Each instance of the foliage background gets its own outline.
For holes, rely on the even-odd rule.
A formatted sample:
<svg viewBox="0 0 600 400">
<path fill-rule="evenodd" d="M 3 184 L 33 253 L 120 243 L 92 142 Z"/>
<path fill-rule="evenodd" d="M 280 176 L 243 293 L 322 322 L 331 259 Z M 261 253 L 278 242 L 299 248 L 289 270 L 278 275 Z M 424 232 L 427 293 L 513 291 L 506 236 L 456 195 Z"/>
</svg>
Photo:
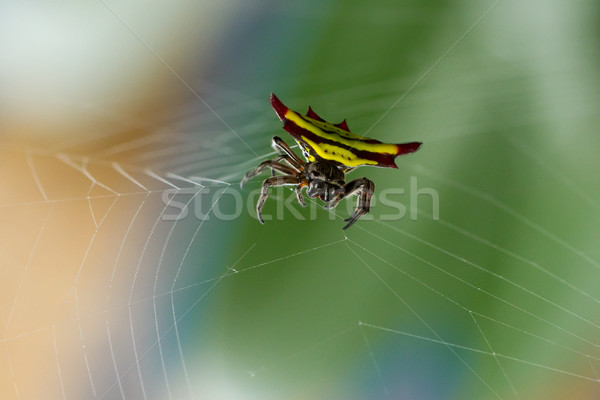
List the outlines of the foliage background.
<svg viewBox="0 0 600 400">
<path fill-rule="evenodd" d="M 3 50 L 0 133 L 3 146 L 1 227 L 4 259 L 2 313 L 7 329 L 4 334 L 3 398 L 33 398 L 44 391 L 51 398 L 139 398 L 142 391 L 147 398 L 301 398 L 538 399 L 591 398 L 598 396 L 598 282 L 599 137 L 598 132 L 598 2 L 584 1 L 496 1 L 352 1 L 175 3 L 2 4 L 0 38 Z M 87 256 L 92 228 L 79 222 L 90 217 L 86 204 L 56 202 L 40 246 L 33 246 L 53 189 L 57 199 L 77 190 L 84 196 L 89 184 L 56 167 L 60 153 L 101 168 L 117 161 L 133 172 L 151 168 L 163 176 L 178 170 L 181 176 L 223 179 L 235 185 L 242 174 L 270 152 L 270 137 L 284 134 L 267 101 L 273 91 L 291 108 L 302 112 L 310 104 L 322 117 L 335 122 L 347 117 L 351 130 L 391 142 L 420 140 L 426 144 L 417 154 L 397 160 L 399 170 L 360 169 L 351 175 L 374 179 L 378 189 L 409 188 L 410 177 L 416 177 L 420 188 L 435 188 L 440 198 L 440 221 L 431 219 L 431 199 L 419 196 L 419 217 L 381 223 L 376 218 L 391 211 L 379 205 L 372 210 L 375 220 L 362 220 L 346 232 L 321 209 L 315 221 L 287 217 L 261 225 L 246 212 L 233 221 L 184 219 L 168 237 L 172 222 L 160 221 L 150 241 L 151 228 L 162 208 L 160 193 L 150 198 L 126 242 L 115 282 L 108 275 L 135 206 L 110 216 Z M 41 198 L 23 155 L 33 155 L 47 199 Z M 270 215 L 291 192 L 279 191 L 264 209 Z M 117 355 L 108 356 L 105 326 L 111 325 Z M 218 205 L 224 213 L 235 212 L 233 198 L 224 193 Z M 148 301 L 157 275 L 167 295 Z M 219 184 L 196 197 L 205 206 Z M 117 178 L 97 172 L 107 186 L 117 185 Z M 79 342 L 85 344 L 88 368 L 84 370 Z M 259 179 L 242 192 L 243 199 L 260 184 Z M 33 268 L 23 276 L 23 267 L 34 254 Z M 157 351 L 155 325 L 164 347 Z M 41 334 L 18 336 L 38 328 Z M 501 354 L 499 358 L 468 349 Z M 102 311 L 108 296 L 113 307 Z M 117 388 L 113 363 L 121 379 Z"/>
</svg>

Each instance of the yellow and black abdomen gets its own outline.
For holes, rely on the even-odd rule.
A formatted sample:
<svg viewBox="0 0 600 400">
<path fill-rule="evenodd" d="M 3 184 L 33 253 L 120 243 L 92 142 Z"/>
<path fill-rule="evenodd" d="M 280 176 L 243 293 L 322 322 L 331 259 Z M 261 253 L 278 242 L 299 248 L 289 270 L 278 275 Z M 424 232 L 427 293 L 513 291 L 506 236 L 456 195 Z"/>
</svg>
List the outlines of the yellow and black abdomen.
<svg viewBox="0 0 600 400">
<path fill-rule="evenodd" d="M 421 145 L 420 141 L 401 144 L 393 144 L 383 143 L 375 139 L 367 138 L 349 132 L 346 121 L 336 124 L 328 122 L 319 117 L 310 107 L 306 115 L 300 114 L 286 107 L 275 95 L 271 95 L 271 104 L 284 124 L 283 128 L 294 138 L 301 148 L 305 157 L 309 162 L 324 161 L 339 164 L 349 169 L 366 165 L 381 167 L 397 168 L 394 162 L 395 157 L 417 151 Z"/>
</svg>

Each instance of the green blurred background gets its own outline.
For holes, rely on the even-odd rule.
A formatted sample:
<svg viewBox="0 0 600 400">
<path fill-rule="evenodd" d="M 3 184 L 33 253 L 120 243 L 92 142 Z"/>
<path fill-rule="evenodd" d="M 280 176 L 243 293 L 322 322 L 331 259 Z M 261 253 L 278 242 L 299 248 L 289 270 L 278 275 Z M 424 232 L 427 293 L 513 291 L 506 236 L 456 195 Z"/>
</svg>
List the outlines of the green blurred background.
<svg viewBox="0 0 600 400">
<path fill-rule="evenodd" d="M 50 398 L 205 399 L 591 399 L 600 397 L 599 307 L 600 299 L 598 108 L 599 101 L 598 2 L 504 1 L 408 1 L 157 3 L 98 2 L 91 5 L 5 5 L 0 22 L 6 57 L 0 77 L 5 84 L 2 100 L 2 237 L 7 257 L 4 277 L 2 398 L 39 398 L 40 393 L 51 393 Z M 332 215 L 319 207 L 284 209 L 282 203 L 295 195 L 288 190 L 274 190 L 263 211 L 274 219 L 258 224 L 253 209 L 261 178 L 238 190 L 242 175 L 273 154 L 269 141 L 275 134 L 292 143 L 267 101 L 272 91 L 290 108 L 304 113 L 308 105 L 332 123 L 347 118 L 351 131 L 388 142 L 423 141 L 420 152 L 397 159 L 398 170 L 360 168 L 348 176 L 373 179 L 378 193 L 403 187 L 405 193 L 391 196 L 406 207 L 407 216 L 389 220 L 395 209 L 379 202 L 348 231 L 340 230 L 355 201 L 341 204 Z M 178 210 L 170 200 L 190 204 L 186 217 L 175 221 L 164 218 Z M 416 193 L 411 181 L 439 197 L 439 219 L 431 195 Z M 217 214 L 238 215 L 226 221 Z"/>
</svg>

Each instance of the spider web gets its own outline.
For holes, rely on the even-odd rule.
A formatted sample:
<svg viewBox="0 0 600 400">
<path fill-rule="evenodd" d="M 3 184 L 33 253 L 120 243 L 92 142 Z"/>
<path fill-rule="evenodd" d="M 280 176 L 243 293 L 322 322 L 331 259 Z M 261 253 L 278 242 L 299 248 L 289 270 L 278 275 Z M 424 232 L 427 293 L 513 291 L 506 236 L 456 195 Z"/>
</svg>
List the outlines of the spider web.
<svg viewBox="0 0 600 400">
<path fill-rule="evenodd" d="M 0 358 L 0 392 L 3 398 L 125 399 L 238 398 L 596 398 L 600 393 L 599 303 L 600 265 L 598 246 L 598 139 L 590 127 L 597 126 L 598 82 L 590 77 L 586 57 L 565 57 L 558 45 L 545 53 L 518 57 L 518 63 L 503 61 L 502 43 L 494 43 L 498 55 L 480 60 L 469 58 L 469 46 L 479 46 L 470 32 L 499 24 L 508 5 L 492 3 L 474 13 L 456 35 L 405 77 L 372 78 L 345 64 L 297 76 L 321 88 L 285 101 L 295 109 L 309 104 L 333 122 L 349 117 L 351 129 L 392 142 L 397 125 L 409 133 L 402 140 L 422 140 L 426 146 L 414 156 L 398 160 L 399 171 L 358 171 L 376 182 L 378 189 L 410 186 L 410 177 L 418 178 L 419 188 L 434 188 L 440 199 L 440 218 L 435 218 L 434 204 L 426 195 L 409 202 L 409 192 L 401 200 L 419 218 L 385 219 L 390 210 L 380 203 L 346 232 L 340 229 L 353 205 L 352 201 L 329 212 L 320 208 L 281 207 L 295 196 L 287 190 L 273 190 L 264 212 L 273 218 L 262 227 L 247 210 L 261 179 L 252 180 L 242 192 L 236 186 L 245 172 L 274 154 L 268 143 L 281 127 L 266 100 L 265 87 L 294 91 L 283 75 L 239 91 L 216 80 L 191 83 L 176 75 L 195 96 L 152 118 L 134 122 L 134 136 L 115 130 L 57 141 L 50 146 L 15 144 L 7 140 L 0 146 L 0 245 L 3 253 Z M 238 207 L 241 198 L 244 212 L 231 219 Z"/>
</svg>

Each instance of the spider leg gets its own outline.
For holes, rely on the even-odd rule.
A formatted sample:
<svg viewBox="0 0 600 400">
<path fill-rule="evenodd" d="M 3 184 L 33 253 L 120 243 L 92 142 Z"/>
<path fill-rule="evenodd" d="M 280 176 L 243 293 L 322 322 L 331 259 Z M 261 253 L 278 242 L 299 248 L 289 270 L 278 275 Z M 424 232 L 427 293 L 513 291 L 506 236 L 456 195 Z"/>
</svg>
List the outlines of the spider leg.
<svg viewBox="0 0 600 400">
<path fill-rule="evenodd" d="M 358 218 L 369 212 L 371 199 L 374 191 L 374 183 L 366 178 L 359 178 L 348 183 L 344 188 L 344 197 L 356 194 L 358 195 L 357 206 L 352 215 L 343 221 L 348 222 L 343 228 L 345 230 L 355 223 Z"/>
<path fill-rule="evenodd" d="M 324 209 L 332 209 L 336 207 L 340 200 L 346 196 L 343 191 L 339 191 L 341 192 L 333 198 L 329 203 L 323 206 Z"/>
<path fill-rule="evenodd" d="M 302 170 L 304 163 L 292 150 L 280 137 L 274 136 L 272 140 L 271 146 L 276 150 L 283 154 L 287 155 L 289 158 L 287 161 L 294 167 L 299 170 Z"/>
<path fill-rule="evenodd" d="M 264 181 L 261 188 L 261 193 L 256 207 L 258 220 L 264 225 L 264 221 L 262 218 L 262 209 L 266 200 L 268 196 L 268 190 L 270 187 L 301 184 L 303 182 L 303 178 L 295 175 L 283 175 L 269 178 Z"/>
<path fill-rule="evenodd" d="M 306 207 L 306 204 L 303 197 L 302 190 L 307 184 L 305 181 L 303 181 L 296 187 L 295 191 L 298 201 L 302 207 Z"/>
<path fill-rule="evenodd" d="M 252 171 L 248 172 L 244 177 L 240 183 L 240 187 L 243 188 L 244 184 L 250 179 L 264 171 L 266 168 L 270 168 L 273 171 L 278 171 L 290 175 L 295 175 L 298 171 L 291 167 L 287 165 L 281 163 L 274 160 L 267 160 L 260 163 L 257 168 Z"/>
<path fill-rule="evenodd" d="M 273 162 L 281 163 L 282 161 L 284 162 L 298 172 L 302 172 L 303 168 L 302 166 L 298 167 L 296 161 L 286 154 L 282 154 L 284 155 L 280 155 L 273 159 Z M 271 172 L 271 176 L 275 176 L 275 172 L 272 168 Z"/>
</svg>

